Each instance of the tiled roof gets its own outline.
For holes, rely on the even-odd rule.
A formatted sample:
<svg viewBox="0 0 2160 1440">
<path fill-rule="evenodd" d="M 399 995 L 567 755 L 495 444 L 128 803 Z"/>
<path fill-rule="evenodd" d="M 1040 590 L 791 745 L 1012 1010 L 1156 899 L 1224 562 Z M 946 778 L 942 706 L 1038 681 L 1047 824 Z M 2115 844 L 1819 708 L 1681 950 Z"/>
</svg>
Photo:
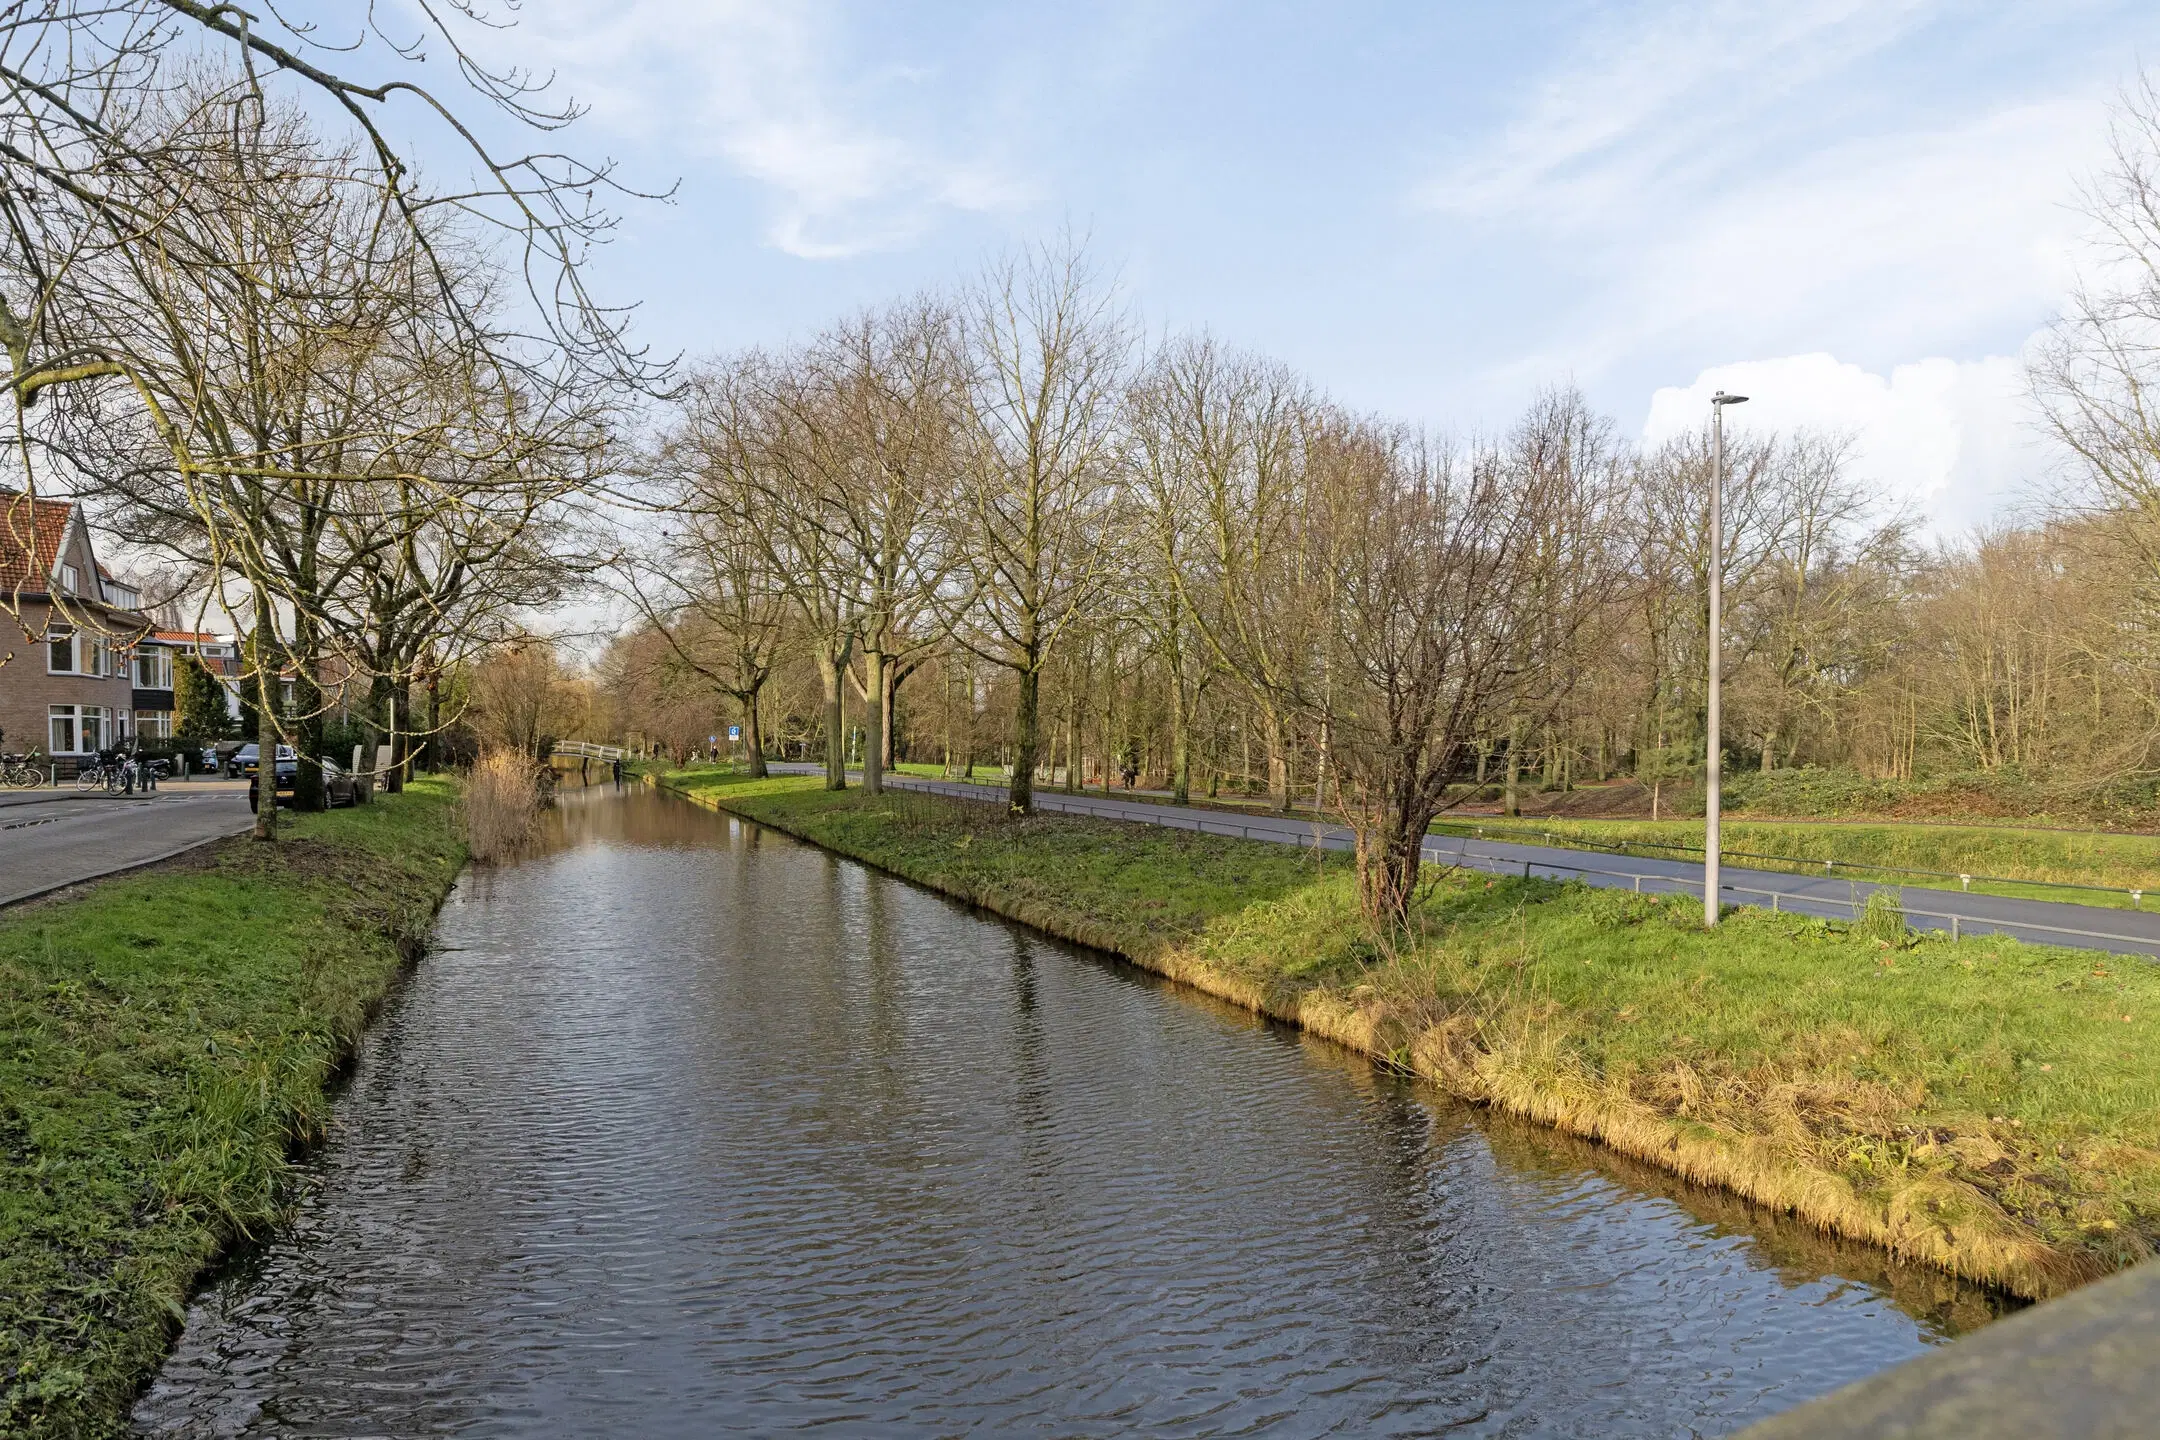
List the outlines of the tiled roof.
<svg viewBox="0 0 2160 1440">
<path fill-rule="evenodd" d="M 73 502 L 30 497 L 19 491 L 0 490 L 0 591 L 42 594 L 47 592 L 48 578 L 65 539 L 74 507 Z"/>
<path fill-rule="evenodd" d="M 232 643 L 229 637 L 211 632 L 196 632 L 160 630 L 153 632 L 152 639 L 174 643 L 194 643 L 227 644 Z"/>
</svg>

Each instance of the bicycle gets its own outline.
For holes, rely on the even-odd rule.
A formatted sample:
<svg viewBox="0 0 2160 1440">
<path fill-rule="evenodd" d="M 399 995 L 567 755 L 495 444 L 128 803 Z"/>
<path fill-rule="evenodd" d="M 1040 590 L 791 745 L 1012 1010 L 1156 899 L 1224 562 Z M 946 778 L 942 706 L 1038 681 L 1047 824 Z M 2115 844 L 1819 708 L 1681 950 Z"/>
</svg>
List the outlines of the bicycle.
<svg viewBox="0 0 2160 1440">
<path fill-rule="evenodd" d="M 117 757 L 102 752 L 94 761 L 78 770 L 76 784 L 78 791 L 86 792 L 101 788 L 114 795 L 122 793 L 124 766 Z"/>
<path fill-rule="evenodd" d="M 37 788 L 46 782 L 46 773 L 36 765 L 41 756 L 34 750 L 27 755 L 0 754 L 0 784 L 17 788 Z"/>
</svg>

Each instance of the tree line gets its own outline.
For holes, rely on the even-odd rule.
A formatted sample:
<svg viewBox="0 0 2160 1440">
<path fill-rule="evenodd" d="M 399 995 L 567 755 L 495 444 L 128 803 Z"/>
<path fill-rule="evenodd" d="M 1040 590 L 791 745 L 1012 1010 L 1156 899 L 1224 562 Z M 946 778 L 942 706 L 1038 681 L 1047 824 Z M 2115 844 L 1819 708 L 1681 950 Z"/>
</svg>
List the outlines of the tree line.
<svg viewBox="0 0 2160 1440">
<path fill-rule="evenodd" d="M 857 763 L 869 792 L 900 758 L 1005 766 L 1010 810 L 1027 813 L 1037 787 L 1159 783 L 1177 800 L 1232 791 L 1333 814 L 1356 832 L 1361 894 L 1375 919 L 1399 918 L 1413 899 L 1420 840 L 1437 814 L 1462 799 L 1631 777 L 1654 810 L 1687 812 L 1706 763 L 1707 590 L 1714 565 L 1725 584 L 1726 760 L 1767 772 L 1819 765 L 1899 778 L 1954 771 L 2149 788 L 2160 771 L 2160 432 L 2137 403 L 2150 386 L 2160 266 L 2118 266 L 2064 316 L 2034 368 L 2035 393 L 2067 456 L 2063 499 L 2032 520 L 1929 546 L 1854 475 L 1851 441 L 1831 434 L 1744 434 L 1728 443 L 1723 553 L 1710 553 L 1708 433 L 1638 446 L 1569 388 L 1549 389 L 1499 432 L 1453 436 L 1343 406 L 1287 367 L 1198 333 L 1147 341 L 1078 245 L 1017 252 L 964 289 L 861 312 L 796 347 L 723 356 L 693 370 L 635 467 L 654 525 L 615 574 L 640 616 L 600 667 L 616 730 L 688 753 L 735 724 L 753 770 L 780 753 L 818 757 L 834 789 Z M 2145 89 L 2123 106 L 2113 171 L 2091 198 L 2125 259 L 2160 260 L 2160 107 Z"/>
</svg>

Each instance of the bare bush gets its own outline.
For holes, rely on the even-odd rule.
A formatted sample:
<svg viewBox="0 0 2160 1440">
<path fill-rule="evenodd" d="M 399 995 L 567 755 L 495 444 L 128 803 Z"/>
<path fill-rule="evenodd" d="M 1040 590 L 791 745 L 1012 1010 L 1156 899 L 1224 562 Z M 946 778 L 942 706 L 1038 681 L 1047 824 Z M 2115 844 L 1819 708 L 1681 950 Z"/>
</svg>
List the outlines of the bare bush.
<svg viewBox="0 0 2160 1440">
<path fill-rule="evenodd" d="M 463 811 L 469 851 L 476 861 L 494 861 L 511 857 L 533 837 L 545 799 L 540 775 L 527 757 L 509 749 L 494 749 L 483 754 L 473 767 L 465 789 Z"/>
</svg>

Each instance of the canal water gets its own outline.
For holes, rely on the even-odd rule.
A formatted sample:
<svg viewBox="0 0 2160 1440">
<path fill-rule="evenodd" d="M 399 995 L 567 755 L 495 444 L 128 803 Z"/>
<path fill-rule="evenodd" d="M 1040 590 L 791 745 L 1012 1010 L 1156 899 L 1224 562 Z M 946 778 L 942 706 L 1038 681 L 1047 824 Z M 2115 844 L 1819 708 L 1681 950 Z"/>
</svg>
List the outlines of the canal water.
<svg viewBox="0 0 2160 1440">
<path fill-rule="evenodd" d="M 1821 1242 L 1557 1136 L 1483 1116 L 1325 1045 L 788 840 L 653 792 L 568 794 L 543 851 L 517 865 L 468 873 L 440 918 L 439 943 L 372 1031 L 294 1225 L 199 1296 L 175 1354 L 135 1412 L 140 1433 L 247 1436 L 699 1436 L 808 1430 L 838 1435 L 1717 1435 L 1908 1357 L 1993 1313 L 1985 1296 Z"/>
</svg>

